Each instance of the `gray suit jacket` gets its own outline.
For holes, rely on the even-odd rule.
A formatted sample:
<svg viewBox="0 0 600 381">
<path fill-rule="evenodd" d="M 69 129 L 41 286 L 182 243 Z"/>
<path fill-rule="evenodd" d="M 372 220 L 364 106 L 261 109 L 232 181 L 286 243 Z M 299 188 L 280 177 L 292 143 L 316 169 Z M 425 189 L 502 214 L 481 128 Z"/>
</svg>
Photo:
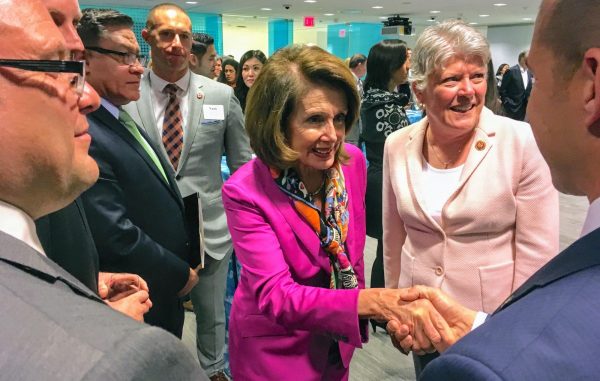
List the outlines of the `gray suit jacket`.
<svg viewBox="0 0 600 381">
<path fill-rule="evenodd" d="M 200 194 L 204 226 L 204 241 L 206 253 L 218 260 L 224 257 L 232 248 L 231 238 L 227 226 L 221 195 L 221 190 L 223 182 L 221 172 L 221 156 L 225 153 L 229 169 L 232 173 L 249 160 L 252 154 L 247 135 L 245 131 L 242 111 L 231 87 L 192 73 L 191 75 L 188 99 L 188 119 L 184 129 L 184 143 L 176 175 L 177 184 L 183 197 L 196 193 Z M 147 71 L 142 78 L 140 99 L 123 107 L 161 149 L 161 153 L 167 157 L 154 115 L 150 77 Z M 225 120 L 213 120 L 205 119 L 203 113 L 203 105 L 223 105 Z"/>
<path fill-rule="evenodd" d="M 53 262 L 35 251 L 24 243 L 0 231 L 0 314 L 2 321 L 0 328 L 0 380 L 208 380 L 183 344 L 172 335 L 161 329 L 139 323 L 106 306 L 94 293 Z"/>
</svg>

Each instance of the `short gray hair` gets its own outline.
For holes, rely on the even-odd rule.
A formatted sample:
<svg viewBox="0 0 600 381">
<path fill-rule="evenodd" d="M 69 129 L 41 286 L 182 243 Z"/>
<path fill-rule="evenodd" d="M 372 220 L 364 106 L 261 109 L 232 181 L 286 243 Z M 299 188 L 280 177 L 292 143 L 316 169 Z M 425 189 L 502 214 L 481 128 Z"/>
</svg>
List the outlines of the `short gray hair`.
<svg viewBox="0 0 600 381">
<path fill-rule="evenodd" d="M 490 59 L 490 52 L 489 45 L 486 38 L 478 31 L 459 20 L 448 20 L 426 28 L 418 39 L 411 60 L 412 81 L 420 91 L 426 88 L 428 79 L 431 75 L 444 69 L 445 64 L 452 58 L 456 57 L 466 59 L 479 58 L 485 67 Z"/>
</svg>

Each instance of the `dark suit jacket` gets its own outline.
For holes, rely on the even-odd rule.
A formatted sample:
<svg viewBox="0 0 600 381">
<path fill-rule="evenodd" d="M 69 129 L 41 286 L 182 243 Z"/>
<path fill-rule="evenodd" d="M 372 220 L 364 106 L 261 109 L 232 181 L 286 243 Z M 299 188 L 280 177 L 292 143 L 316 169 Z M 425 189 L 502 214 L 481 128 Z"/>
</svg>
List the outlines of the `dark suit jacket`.
<svg viewBox="0 0 600 381">
<path fill-rule="evenodd" d="M 600 317 L 600 228 L 574 243 L 537 272 L 521 287 L 482 325 L 459 341 L 439 358 L 426 366 L 421 380 L 542 380 L 546 381 L 583 380 L 597 380 L 600 374 L 600 363 L 597 358 L 600 353 L 600 325 L 596 323 Z"/>
<path fill-rule="evenodd" d="M 137 273 L 148 282 L 153 308 L 144 316 L 146 323 L 159 326 L 181 337 L 184 313 L 177 294 L 185 285 L 189 276 L 190 260 L 189 242 L 184 221 L 184 207 L 169 165 L 162 161 L 170 183 L 168 185 L 145 151 L 128 130 L 103 107 L 96 111 L 88 115 L 92 140 L 90 155 L 99 163 L 100 177 L 97 183 L 82 195 L 88 219 L 100 258 L 100 268 L 104 271 Z"/>
<path fill-rule="evenodd" d="M 108 307 L 90 290 L 57 265 L 22 242 L 0 231 L 0 314 L 2 321 L 0 328 L 0 362 L 2 366 L 1 380 L 113 380 L 208 380 L 188 351 L 176 338 L 160 329 L 141 324 Z"/>
<path fill-rule="evenodd" d="M 505 72 L 500 89 L 500 95 L 504 109 L 507 114 L 510 118 L 523 121 L 525 117 L 528 100 L 533 84 L 531 72 L 528 71 L 528 83 L 527 87 L 524 86 L 519 66 L 515 65 Z"/>
<path fill-rule="evenodd" d="M 77 198 L 74 202 L 62 209 L 36 220 L 36 228 L 38 236 L 47 256 L 76 278 L 94 292 L 98 291 L 98 281 L 99 263 L 98 256 L 87 220 L 81 199 Z"/>
</svg>

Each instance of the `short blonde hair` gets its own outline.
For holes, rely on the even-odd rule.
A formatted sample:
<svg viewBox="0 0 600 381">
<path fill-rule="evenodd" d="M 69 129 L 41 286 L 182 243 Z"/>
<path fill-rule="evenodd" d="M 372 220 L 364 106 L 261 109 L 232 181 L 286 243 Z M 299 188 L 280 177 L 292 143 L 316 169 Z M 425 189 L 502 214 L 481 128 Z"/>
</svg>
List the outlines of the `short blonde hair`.
<svg viewBox="0 0 600 381">
<path fill-rule="evenodd" d="M 458 57 L 467 60 L 478 58 L 482 61 L 482 65 L 486 67 L 490 59 L 490 49 L 486 38 L 478 31 L 459 20 L 449 20 L 426 28 L 418 39 L 411 58 L 412 82 L 416 84 L 417 89 L 422 90 L 426 88 L 429 77 L 443 70 L 445 65 L 450 59 Z"/>
<path fill-rule="evenodd" d="M 251 146 L 257 156 L 268 165 L 282 170 L 295 166 L 300 155 L 289 146 L 289 118 L 303 95 L 313 86 L 327 86 L 342 92 L 346 99 L 348 108 L 345 123 L 347 133 L 354 124 L 357 118 L 360 102 L 356 87 L 356 83 L 349 68 L 338 58 L 316 46 L 294 45 L 278 50 L 272 57 L 270 57 L 250 90 L 246 110 L 246 129 L 249 136 Z M 336 161 L 343 162 L 349 157 L 341 144 L 336 154 Z"/>
</svg>

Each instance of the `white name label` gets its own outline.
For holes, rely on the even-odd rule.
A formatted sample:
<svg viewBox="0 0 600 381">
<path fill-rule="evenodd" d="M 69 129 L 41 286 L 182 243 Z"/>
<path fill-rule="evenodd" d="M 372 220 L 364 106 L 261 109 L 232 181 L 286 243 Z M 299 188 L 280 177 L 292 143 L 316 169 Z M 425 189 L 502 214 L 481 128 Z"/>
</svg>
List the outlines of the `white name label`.
<svg viewBox="0 0 600 381">
<path fill-rule="evenodd" d="M 208 120 L 224 120 L 224 109 L 223 105 L 203 105 L 203 119 Z"/>
</svg>

